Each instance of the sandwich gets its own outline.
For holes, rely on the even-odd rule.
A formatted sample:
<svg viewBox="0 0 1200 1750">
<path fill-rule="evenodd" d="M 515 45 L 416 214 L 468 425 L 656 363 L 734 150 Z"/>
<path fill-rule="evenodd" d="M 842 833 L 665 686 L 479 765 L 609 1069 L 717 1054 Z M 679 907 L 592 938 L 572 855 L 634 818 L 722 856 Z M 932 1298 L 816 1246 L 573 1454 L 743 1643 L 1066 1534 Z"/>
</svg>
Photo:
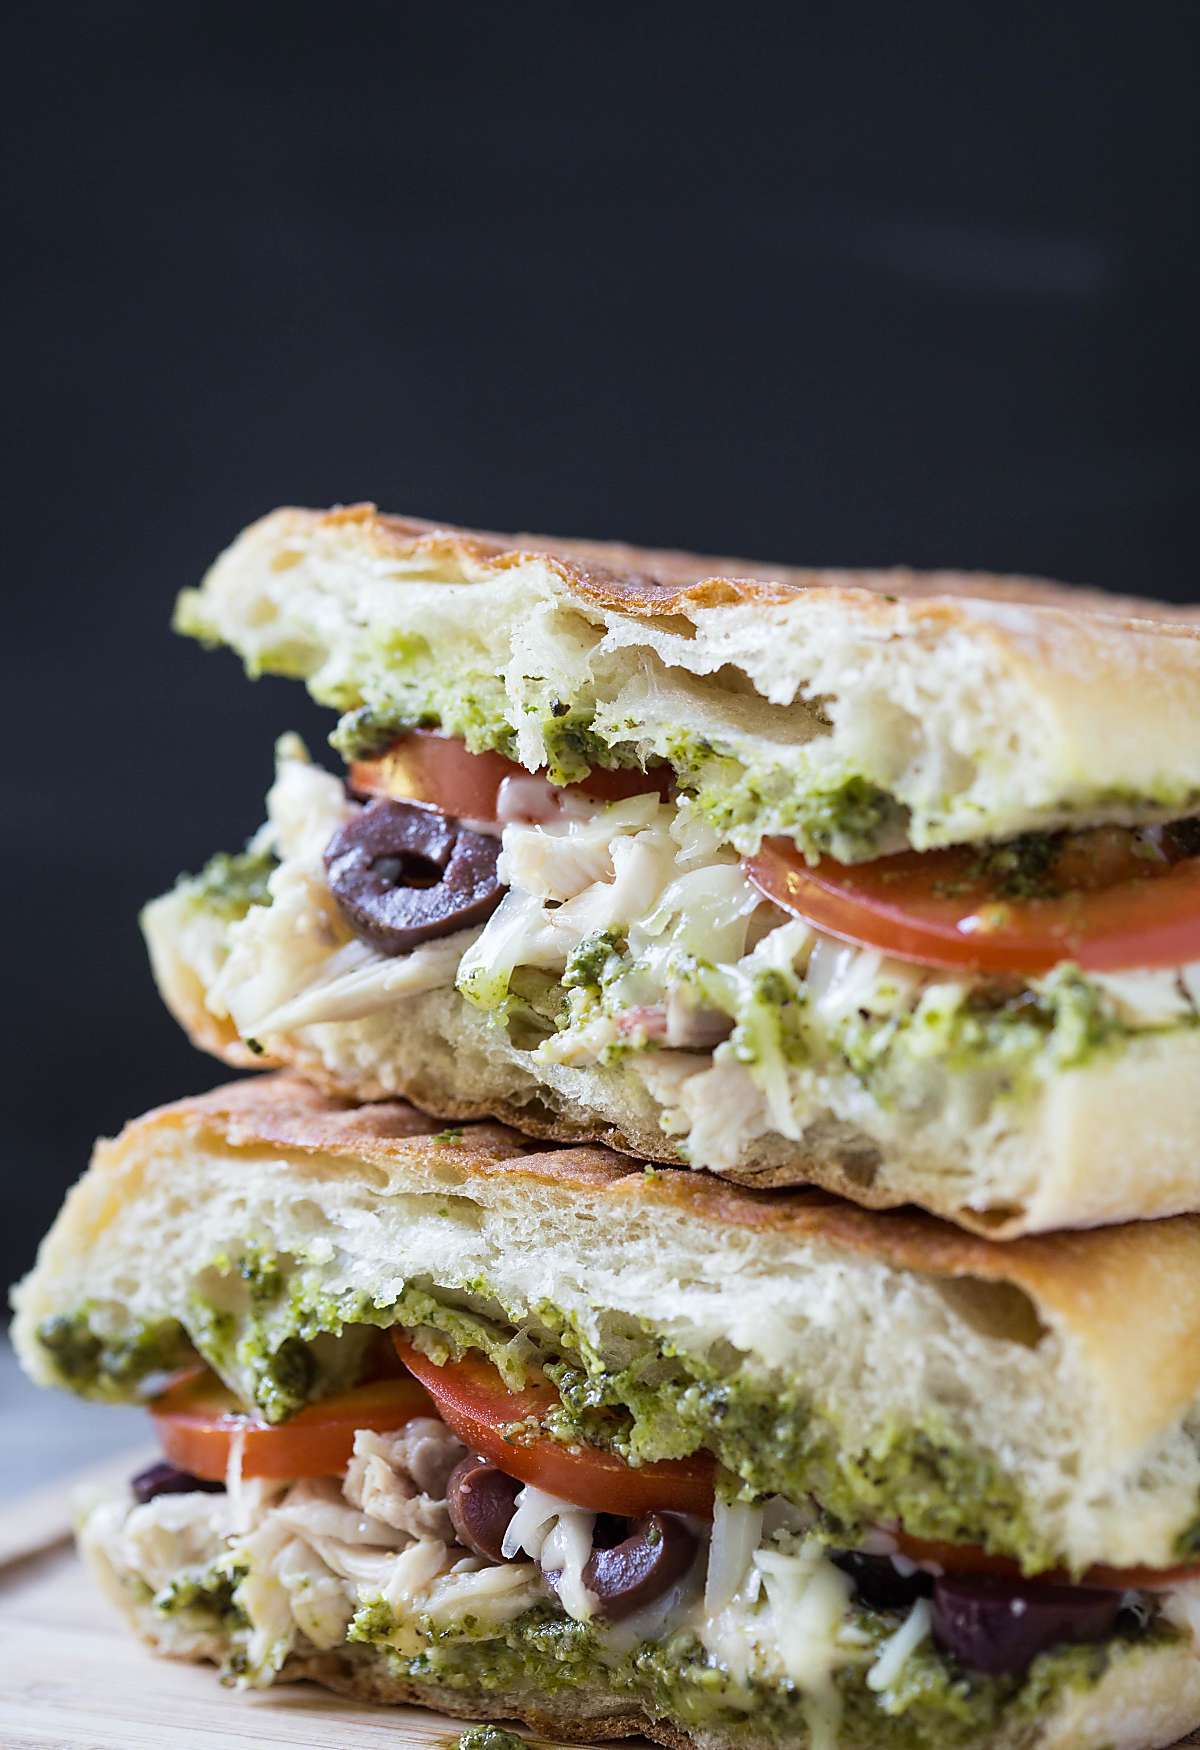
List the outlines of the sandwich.
<svg viewBox="0 0 1200 1750">
<path fill-rule="evenodd" d="M 1184 618 L 1131 618 L 1122 602 L 1029 580 L 906 573 L 807 573 L 700 560 L 578 543 L 519 543 L 387 518 L 360 507 L 335 513 L 279 511 L 246 531 L 177 610 L 181 630 L 238 652 L 249 672 L 292 675 L 341 715 L 331 738 L 345 765 L 331 773 L 285 737 L 261 830 L 146 909 L 144 928 L 162 995 L 196 1042 L 236 1066 L 288 1069 L 353 1102 L 403 1098 L 452 1123 L 492 1118 L 554 1142 L 593 1143 L 762 1188 L 814 1184 L 878 1209 L 910 1203 L 995 1238 L 1200 1210 L 1200 627 Z"/>
<path fill-rule="evenodd" d="M 357 1108 L 283 1076 L 265 1076 L 152 1112 L 97 1149 L 16 1295 L 15 1345 L 40 1382 L 148 1409 L 163 1456 L 119 1491 L 86 1504 L 78 1533 L 87 1562 L 138 1633 L 163 1654 L 216 1663 L 240 1687 L 305 1677 L 361 1699 L 422 1703 L 465 1718 L 513 1717 L 554 1738 L 593 1742 L 640 1731 L 673 1750 L 796 1747 L 1149 1750 L 1200 1726 L 1200 1217 L 993 1244 L 919 1212 L 872 1213 L 812 1189 L 764 1193 L 591 1146 L 548 1148 L 494 1123 L 443 1127 L 397 1100 Z"/>
</svg>

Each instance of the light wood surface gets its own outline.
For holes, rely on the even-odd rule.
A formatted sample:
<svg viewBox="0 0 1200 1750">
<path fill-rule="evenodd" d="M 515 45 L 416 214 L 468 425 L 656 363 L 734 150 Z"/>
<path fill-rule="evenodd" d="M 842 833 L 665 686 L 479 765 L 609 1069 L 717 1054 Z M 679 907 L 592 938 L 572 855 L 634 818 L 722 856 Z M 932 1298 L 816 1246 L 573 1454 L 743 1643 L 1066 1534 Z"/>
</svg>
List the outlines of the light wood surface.
<svg viewBox="0 0 1200 1750">
<path fill-rule="evenodd" d="M 450 1746 L 463 1727 L 440 1715 L 407 1708 L 371 1708 L 347 1703 L 308 1684 L 284 1685 L 263 1693 L 240 1693 L 221 1687 L 213 1667 L 178 1663 L 153 1657 L 128 1632 L 95 1591 L 68 1541 L 0 1570 L 0 1741 L 6 1750 L 218 1750 L 256 1750 L 275 1745 L 326 1750 L 379 1750 L 386 1746 Z"/>
<path fill-rule="evenodd" d="M 404 1707 L 373 1708 L 349 1703 L 308 1684 L 282 1685 L 265 1692 L 243 1693 L 222 1688 L 212 1667 L 179 1663 L 152 1656 L 128 1631 L 96 1591 L 73 1550 L 68 1522 L 68 1498 L 77 1486 L 103 1482 L 112 1473 L 128 1475 L 143 1453 L 83 1474 L 70 1486 L 55 1485 L 0 1512 L 0 1745 L 6 1750 L 262 1750 L 278 1745 L 309 1750 L 375 1750 L 426 1747 L 451 1750 L 463 1724 L 432 1712 Z M 621 1750 L 653 1750 L 643 1739 L 628 1740 Z M 529 1744 L 547 1745 L 523 1732 Z M 1200 1733 L 1185 1743 L 1200 1747 Z"/>
</svg>

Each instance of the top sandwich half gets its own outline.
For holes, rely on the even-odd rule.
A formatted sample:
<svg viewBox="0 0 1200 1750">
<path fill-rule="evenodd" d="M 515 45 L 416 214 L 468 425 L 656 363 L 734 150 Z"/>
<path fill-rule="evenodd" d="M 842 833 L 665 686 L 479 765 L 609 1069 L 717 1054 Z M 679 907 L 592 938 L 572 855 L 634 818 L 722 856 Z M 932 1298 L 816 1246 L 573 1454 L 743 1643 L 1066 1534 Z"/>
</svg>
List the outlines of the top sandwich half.
<svg viewBox="0 0 1200 1750">
<path fill-rule="evenodd" d="M 293 674 L 343 715 L 331 739 L 350 764 L 346 786 L 288 745 L 250 856 L 223 860 L 148 909 L 145 926 L 163 995 L 195 1039 L 232 1062 L 281 1063 L 358 1100 L 402 1094 L 442 1117 L 498 1116 L 538 1135 L 596 1141 L 761 1184 L 817 1182 L 877 1207 L 912 1201 L 997 1236 L 1200 1209 L 1200 626 L 1178 619 L 1121 617 L 1127 602 L 1029 580 L 882 572 L 713 576 L 741 565 L 576 543 L 516 541 L 383 518 L 362 507 L 328 514 L 282 510 L 246 531 L 178 610 L 182 629 L 233 646 L 251 671 Z"/>
<path fill-rule="evenodd" d="M 1035 830 L 1172 820 L 1200 808 L 1200 625 L 1092 613 L 1130 603 L 1035 582 L 948 574 L 789 572 L 780 578 L 705 576 L 705 561 L 618 547 L 610 552 L 628 568 L 612 571 L 592 559 L 604 546 L 523 548 L 512 540 L 392 519 L 361 506 L 328 514 L 282 509 L 249 528 L 178 605 L 179 629 L 233 647 L 251 671 L 304 678 L 314 698 L 345 713 L 334 742 L 347 757 L 376 754 L 407 729 L 430 725 L 565 784 L 594 770 L 666 766 L 697 811 L 743 854 L 768 836 L 784 836 L 806 854 L 855 863 L 899 850 L 1001 840 Z"/>
</svg>

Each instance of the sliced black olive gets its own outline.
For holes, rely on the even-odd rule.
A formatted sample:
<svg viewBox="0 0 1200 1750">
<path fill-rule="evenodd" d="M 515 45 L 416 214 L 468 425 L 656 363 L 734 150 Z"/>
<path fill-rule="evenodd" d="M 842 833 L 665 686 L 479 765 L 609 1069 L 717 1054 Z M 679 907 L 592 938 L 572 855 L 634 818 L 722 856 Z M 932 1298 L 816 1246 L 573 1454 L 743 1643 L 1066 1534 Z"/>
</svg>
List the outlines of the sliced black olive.
<svg viewBox="0 0 1200 1750">
<path fill-rule="evenodd" d="M 852 1579 L 856 1596 L 868 1608 L 886 1611 L 905 1610 L 921 1597 L 929 1596 L 933 1589 L 933 1577 L 917 1568 L 908 1574 L 900 1573 L 890 1557 L 845 1550 L 832 1556 L 833 1563 Z"/>
<path fill-rule="evenodd" d="M 504 893 L 495 873 L 501 841 L 465 828 L 458 820 L 433 809 L 388 799 L 375 800 L 338 830 L 325 849 L 324 861 L 333 897 L 355 933 L 389 956 L 407 952 L 421 943 L 484 922 L 497 907 Z"/>
<path fill-rule="evenodd" d="M 479 1455 L 470 1455 L 459 1462 L 447 1481 L 447 1508 L 458 1541 L 474 1553 L 497 1563 L 509 1560 L 502 1552 L 502 1541 L 514 1513 L 516 1496 L 522 1485 Z"/>
<path fill-rule="evenodd" d="M 682 1520 L 673 1514 L 651 1512 L 634 1521 L 623 1541 L 606 1547 L 594 1548 L 582 1574 L 584 1586 L 598 1598 L 600 1614 L 609 1619 L 618 1619 L 632 1614 L 661 1595 L 686 1574 L 696 1556 L 697 1540 Z"/>
<path fill-rule="evenodd" d="M 159 1495 L 196 1492 L 224 1492 L 224 1483 L 200 1478 L 179 1468 L 164 1460 L 152 1464 L 134 1476 L 130 1483 L 131 1492 L 138 1503 L 145 1504 Z"/>
<path fill-rule="evenodd" d="M 1058 1644 L 1102 1641 L 1114 1631 L 1122 1606 L 1119 1592 L 1032 1582 L 1027 1584 L 986 1576 L 948 1576 L 937 1579 L 934 1589 L 932 1630 L 935 1643 L 969 1669 L 991 1675 L 1020 1675 L 1040 1652 Z"/>
</svg>

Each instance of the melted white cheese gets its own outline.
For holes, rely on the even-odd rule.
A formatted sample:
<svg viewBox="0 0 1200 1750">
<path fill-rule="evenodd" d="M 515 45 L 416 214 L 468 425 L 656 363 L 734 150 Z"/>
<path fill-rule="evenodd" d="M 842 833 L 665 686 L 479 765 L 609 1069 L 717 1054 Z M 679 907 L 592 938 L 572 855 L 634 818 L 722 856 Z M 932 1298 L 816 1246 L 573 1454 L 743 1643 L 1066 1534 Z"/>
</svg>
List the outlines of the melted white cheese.
<svg viewBox="0 0 1200 1750">
<path fill-rule="evenodd" d="M 704 1596 L 704 1610 L 711 1618 L 727 1608 L 746 1583 L 754 1556 L 762 1538 L 764 1511 L 761 1506 L 739 1503 L 727 1503 L 717 1498 L 715 1503 Z"/>
<path fill-rule="evenodd" d="M 576 1620 L 588 1620 L 595 1612 L 597 1601 L 583 1583 L 583 1569 L 590 1555 L 595 1516 L 570 1503 L 528 1485 L 516 1496 L 516 1509 L 503 1538 L 502 1551 L 508 1559 L 524 1551 L 546 1574 L 557 1573 L 556 1588 L 563 1609 Z"/>
<path fill-rule="evenodd" d="M 912 1654 L 931 1633 L 932 1613 L 929 1601 L 923 1598 L 914 1603 L 900 1628 L 884 1642 L 866 1677 L 867 1686 L 878 1693 L 885 1693 L 893 1688 Z"/>
</svg>

